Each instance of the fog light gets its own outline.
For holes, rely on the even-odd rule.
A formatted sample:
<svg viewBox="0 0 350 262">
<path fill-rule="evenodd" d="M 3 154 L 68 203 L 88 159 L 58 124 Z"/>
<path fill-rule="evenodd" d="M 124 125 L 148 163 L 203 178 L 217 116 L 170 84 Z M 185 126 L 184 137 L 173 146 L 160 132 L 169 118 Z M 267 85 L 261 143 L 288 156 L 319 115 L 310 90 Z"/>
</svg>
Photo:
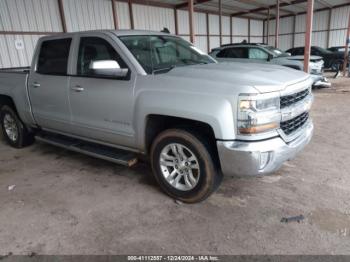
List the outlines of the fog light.
<svg viewBox="0 0 350 262">
<path fill-rule="evenodd" d="M 260 165 L 259 169 L 261 170 L 265 168 L 269 162 L 270 160 L 270 152 L 261 152 L 260 155 Z"/>
</svg>

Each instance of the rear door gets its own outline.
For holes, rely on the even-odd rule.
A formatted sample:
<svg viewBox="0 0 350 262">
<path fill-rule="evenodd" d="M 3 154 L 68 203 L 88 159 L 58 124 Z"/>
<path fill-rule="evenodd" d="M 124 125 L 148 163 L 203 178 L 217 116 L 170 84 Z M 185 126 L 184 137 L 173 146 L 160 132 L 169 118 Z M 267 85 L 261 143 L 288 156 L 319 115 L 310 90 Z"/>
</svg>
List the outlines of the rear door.
<svg viewBox="0 0 350 262">
<path fill-rule="evenodd" d="M 69 108 L 68 97 L 68 90 L 69 78 L 67 75 L 69 60 L 69 56 L 72 40 L 71 38 L 59 38 L 55 39 L 43 40 L 40 44 L 39 42 L 40 47 L 36 55 L 37 59 L 34 62 L 29 76 L 28 85 L 30 99 L 32 106 L 33 114 L 37 124 L 43 128 L 64 132 L 69 130 L 70 120 L 71 116 Z"/>
<path fill-rule="evenodd" d="M 133 89 L 135 81 L 135 75 L 125 61 L 121 56 L 121 52 L 117 44 L 108 36 L 103 34 L 89 35 L 82 35 L 77 40 L 77 51 L 75 55 L 75 67 L 71 79 L 69 91 L 70 105 L 72 113 L 72 132 L 80 136 L 103 142 L 127 146 L 132 147 L 134 141 L 134 132 L 132 123 L 133 109 Z M 125 77 L 109 77 L 95 74 L 89 67 L 92 61 L 101 61 L 104 60 L 113 60 L 117 62 L 121 68 L 125 68 L 129 69 L 129 74 Z"/>
</svg>

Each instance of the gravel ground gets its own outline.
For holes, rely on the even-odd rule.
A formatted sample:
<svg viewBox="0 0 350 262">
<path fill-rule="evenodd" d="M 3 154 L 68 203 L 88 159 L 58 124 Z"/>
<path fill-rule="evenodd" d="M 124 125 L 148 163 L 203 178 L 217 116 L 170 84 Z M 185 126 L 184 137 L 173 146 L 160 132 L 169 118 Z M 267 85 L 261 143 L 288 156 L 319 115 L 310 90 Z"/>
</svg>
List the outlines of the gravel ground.
<svg viewBox="0 0 350 262">
<path fill-rule="evenodd" d="M 205 202 L 193 205 L 177 203 L 162 193 L 154 182 L 148 165 L 140 164 L 130 169 L 40 143 L 22 150 L 14 150 L 0 141 L 0 254 L 29 254 L 33 252 L 40 254 L 264 254 L 350 254 L 350 125 L 347 121 L 350 114 L 350 78 L 331 79 L 334 87 L 327 89 L 315 90 L 315 102 L 312 111 L 315 127 L 314 138 L 308 147 L 295 159 L 287 163 L 274 175 L 257 178 L 225 178 L 219 190 Z M 306 218 L 300 222 L 280 223 L 281 217 L 302 215 Z"/>
</svg>

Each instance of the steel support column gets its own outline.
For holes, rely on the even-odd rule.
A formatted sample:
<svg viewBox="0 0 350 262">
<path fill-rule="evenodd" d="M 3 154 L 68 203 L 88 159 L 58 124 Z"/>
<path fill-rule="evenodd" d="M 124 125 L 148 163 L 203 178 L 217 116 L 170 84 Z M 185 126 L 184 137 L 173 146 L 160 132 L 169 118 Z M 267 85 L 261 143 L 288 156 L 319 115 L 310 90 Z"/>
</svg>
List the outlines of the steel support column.
<svg viewBox="0 0 350 262">
<path fill-rule="evenodd" d="M 280 14 L 280 0 L 277 0 L 276 3 L 276 11 L 275 28 L 275 47 L 278 48 L 279 42 L 279 30 Z"/>
<path fill-rule="evenodd" d="M 268 13 L 267 24 L 266 28 L 267 34 L 267 39 L 266 43 L 269 44 L 269 29 L 270 15 L 270 8 L 268 8 Z"/>
<path fill-rule="evenodd" d="M 130 25 L 131 29 L 134 29 L 134 20 L 133 13 L 132 0 L 128 0 L 129 14 L 130 21 Z"/>
<path fill-rule="evenodd" d="M 194 44 L 195 39 L 194 34 L 194 20 L 193 18 L 194 14 L 193 16 L 194 10 L 194 0 L 188 0 L 188 4 L 189 20 L 189 24 L 190 38 L 190 42 Z"/>
<path fill-rule="evenodd" d="M 349 17 L 347 33 L 346 38 L 345 49 L 344 56 L 343 71 L 345 77 L 347 69 L 346 67 L 348 62 L 349 45 L 350 43 L 349 39 L 350 41 L 350 14 L 349 12 Z"/>
<path fill-rule="evenodd" d="M 265 20 L 263 20 L 263 43 L 267 43 L 265 41 Z"/>
<path fill-rule="evenodd" d="M 174 17 L 175 29 L 175 33 L 177 36 L 179 32 L 178 31 L 178 15 L 177 10 L 178 9 L 174 8 Z"/>
<path fill-rule="evenodd" d="M 58 0 L 58 4 L 60 17 L 61 21 L 62 27 L 63 32 L 67 32 L 67 28 L 66 23 L 64 11 L 63 4 L 62 0 Z"/>
<path fill-rule="evenodd" d="M 309 71 L 309 66 L 310 56 L 311 46 L 312 32 L 313 14 L 314 0 L 308 0 L 307 5 L 306 27 L 305 40 L 304 60 L 304 70 L 307 74 Z"/>
<path fill-rule="evenodd" d="M 328 20 L 328 24 L 327 39 L 327 47 L 330 47 L 330 38 L 331 26 L 332 12 L 333 12 L 332 8 L 329 9 Z"/>
<path fill-rule="evenodd" d="M 233 31 L 232 33 L 233 29 L 233 25 L 232 27 L 233 19 L 231 15 L 230 18 L 230 43 L 234 42 L 233 41 Z"/>
<path fill-rule="evenodd" d="M 115 0 L 111 0 L 112 8 L 113 19 L 114 25 L 114 29 L 117 29 L 115 30 L 119 29 L 118 20 L 116 9 L 116 5 Z"/>
<path fill-rule="evenodd" d="M 252 19 L 248 18 L 248 43 L 250 43 L 251 37 L 251 20 Z"/>
<path fill-rule="evenodd" d="M 209 54 L 210 51 L 210 36 L 209 21 L 209 15 L 210 14 L 206 13 L 206 26 L 207 42 L 207 50 Z"/>
<path fill-rule="evenodd" d="M 221 47 L 222 43 L 222 0 L 220 0 L 218 1 L 219 7 L 219 35 L 220 41 L 219 39 L 220 45 Z"/>
<path fill-rule="evenodd" d="M 296 28 L 296 15 L 292 16 L 294 17 L 293 20 L 293 27 L 292 42 L 292 48 L 296 47 L 295 46 L 295 42 Z"/>
</svg>

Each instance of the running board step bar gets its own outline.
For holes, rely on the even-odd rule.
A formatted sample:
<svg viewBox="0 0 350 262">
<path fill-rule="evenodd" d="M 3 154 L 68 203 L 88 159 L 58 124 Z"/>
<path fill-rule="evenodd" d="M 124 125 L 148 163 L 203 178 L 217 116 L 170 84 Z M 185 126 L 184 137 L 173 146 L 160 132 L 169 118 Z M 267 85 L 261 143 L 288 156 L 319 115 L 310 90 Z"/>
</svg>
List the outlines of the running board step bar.
<svg viewBox="0 0 350 262">
<path fill-rule="evenodd" d="M 35 136 L 37 140 L 46 143 L 80 153 L 82 153 L 94 157 L 102 159 L 122 165 L 130 167 L 137 163 L 137 158 L 136 154 L 125 150 L 119 149 L 114 148 L 102 145 L 84 141 L 77 139 L 61 135 L 44 132 L 41 132 Z"/>
</svg>

